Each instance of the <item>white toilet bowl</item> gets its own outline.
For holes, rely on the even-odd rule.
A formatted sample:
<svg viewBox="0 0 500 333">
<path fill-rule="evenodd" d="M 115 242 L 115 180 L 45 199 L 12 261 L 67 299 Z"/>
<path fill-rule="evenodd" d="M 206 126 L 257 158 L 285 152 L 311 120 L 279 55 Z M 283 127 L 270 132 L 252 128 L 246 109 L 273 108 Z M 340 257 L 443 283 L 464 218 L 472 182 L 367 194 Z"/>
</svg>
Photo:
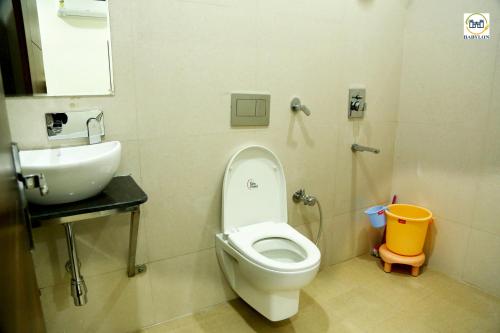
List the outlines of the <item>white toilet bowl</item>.
<svg viewBox="0 0 500 333">
<path fill-rule="evenodd" d="M 275 321 L 286 319 L 297 313 L 298 309 L 300 289 L 312 281 L 318 271 L 320 262 L 320 253 L 316 245 L 287 224 L 287 211 L 285 179 L 282 166 L 276 156 L 266 148 L 258 146 L 251 146 L 241 150 L 233 156 L 227 167 L 224 179 L 223 194 L 222 233 L 216 235 L 216 253 L 225 276 L 236 293 L 250 305 L 270 320 Z"/>
</svg>

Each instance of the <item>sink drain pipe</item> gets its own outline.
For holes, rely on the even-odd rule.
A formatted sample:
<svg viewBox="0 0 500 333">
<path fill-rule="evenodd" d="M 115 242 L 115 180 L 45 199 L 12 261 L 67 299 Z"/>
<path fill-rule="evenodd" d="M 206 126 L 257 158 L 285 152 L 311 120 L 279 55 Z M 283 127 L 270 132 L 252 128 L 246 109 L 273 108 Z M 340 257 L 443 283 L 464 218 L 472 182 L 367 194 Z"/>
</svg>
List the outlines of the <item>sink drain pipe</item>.
<svg viewBox="0 0 500 333">
<path fill-rule="evenodd" d="M 87 304 L 87 290 L 85 282 L 83 277 L 81 276 L 80 271 L 79 263 L 73 229 L 73 223 L 64 223 L 67 245 L 68 252 L 69 258 L 69 265 L 71 276 L 71 294 L 74 300 L 75 306 L 81 306 Z"/>
</svg>

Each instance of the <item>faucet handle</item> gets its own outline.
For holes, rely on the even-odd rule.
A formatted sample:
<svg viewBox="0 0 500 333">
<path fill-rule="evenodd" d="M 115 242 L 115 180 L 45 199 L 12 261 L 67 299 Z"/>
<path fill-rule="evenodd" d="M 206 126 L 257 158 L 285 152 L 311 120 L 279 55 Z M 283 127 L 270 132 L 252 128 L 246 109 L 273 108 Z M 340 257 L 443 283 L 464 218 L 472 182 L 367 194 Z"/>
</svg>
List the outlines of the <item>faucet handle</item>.
<svg viewBox="0 0 500 333">
<path fill-rule="evenodd" d="M 364 100 L 363 96 L 362 96 L 358 94 L 355 96 L 353 96 L 350 103 L 351 103 L 350 108 L 351 111 L 365 111 L 366 109 L 366 103 Z"/>
</svg>

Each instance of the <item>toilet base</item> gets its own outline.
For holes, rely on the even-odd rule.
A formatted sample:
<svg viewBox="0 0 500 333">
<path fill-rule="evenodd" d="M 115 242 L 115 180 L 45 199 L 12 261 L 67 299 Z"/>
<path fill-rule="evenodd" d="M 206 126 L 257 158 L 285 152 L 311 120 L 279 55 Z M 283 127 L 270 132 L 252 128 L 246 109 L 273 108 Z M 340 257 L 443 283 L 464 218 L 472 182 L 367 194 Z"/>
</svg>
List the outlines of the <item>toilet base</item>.
<svg viewBox="0 0 500 333">
<path fill-rule="evenodd" d="M 387 249 L 386 244 L 383 244 L 379 249 L 379 253 L 382 260 L 384 264 L 384 270 L 386 273 L 390 273 L 392 269 L 392 264 L 403 264 L 411 266 L 411 276 L 419 276 L 420 268 L 423 264 L 425 260 L 425 255 L 426 254 L 422 253 L 416 256 L 405 256 L 394 253 Z"/>
<path fill-rule="evenodd" d="M 286 319 L 294 315 L 298 312 L 300 290 L 282 291 L 278 291 L 270 292 L 261 290 L 254 287 L 253 285 L 240 275 L 235 284 L 234 289 L 237 294 L 247 303 L 256 310 L 271 321 L 278 321 Z"/>
</svg>

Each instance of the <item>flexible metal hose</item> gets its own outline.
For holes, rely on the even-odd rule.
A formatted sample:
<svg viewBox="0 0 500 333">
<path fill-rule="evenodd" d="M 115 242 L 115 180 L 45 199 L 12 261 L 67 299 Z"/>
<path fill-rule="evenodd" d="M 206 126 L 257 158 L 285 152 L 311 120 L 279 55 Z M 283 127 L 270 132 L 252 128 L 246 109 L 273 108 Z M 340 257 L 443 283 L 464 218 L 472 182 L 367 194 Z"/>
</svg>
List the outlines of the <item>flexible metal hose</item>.
<svg viewBox="0 0 500 333">
<path fill-rule="evenodd" d="M 322 236 L 323 226 L 323 218 L 322 209 L 320 203 L 318 199 L 316 199 L 316 203 L 318 207 L 319 213 L 319 228 L 316 239 L 315 244 L 318 245 L 321 237 Z"/>
<path fill-rule="evenodd" d="M 319 215 L 319 228 L 315 242 L 316 245 L 318 245 L 323 231 L 323 217 L 321 205 L 319 201 L 316 197 L 312 196 L 306 194 L 305 190 L 302 188 L 293 193 L 292 198 L 295 203 L 299 203 L 301 202 L 305 205 L 309 206 L 313 206 L 316 204 L 318 205 Z"/>
</svg>

